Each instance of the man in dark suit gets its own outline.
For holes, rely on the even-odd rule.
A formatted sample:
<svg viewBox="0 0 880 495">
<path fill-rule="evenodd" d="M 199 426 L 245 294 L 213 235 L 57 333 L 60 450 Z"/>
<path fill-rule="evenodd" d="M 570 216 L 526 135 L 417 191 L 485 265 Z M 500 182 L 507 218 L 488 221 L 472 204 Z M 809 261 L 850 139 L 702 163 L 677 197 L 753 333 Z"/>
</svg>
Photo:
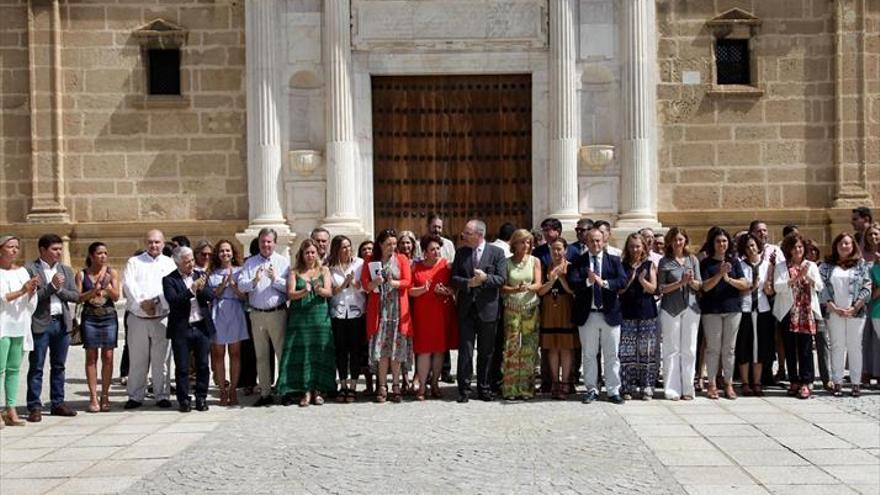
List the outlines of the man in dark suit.
<svg viewBox="0 0 880 495">
<path fill-rule="evenodd" d="M 587 239 L 588 251 L 577 259 L 568 273 L 569 284 L 575 292 L 575 298 L 572 314 L 573 323 L 578 326 L 584 366 L 584 383 L 586 387 L 586 394 L 583 403 L 589 403 L 597 399 L 599 395 L 597 383 L 598 368 L 597 355 L 601 345 L 606 391 L 609 401 L 622 405 L 623 400 L 619 393 L 620 384 L 618 351 L 622 318 L 618 291 L 627 284 L 620 258 L 605 251 L 605 243 L 603 233 L 595 228 L 589 231 Z"/>
<path fill-rule="evenodd" d="M 167 328 L 167 336 L 171 341 L 175 364 L 176 393 L 180 412 L 187 412 L 191 410 L 188 373 L 190 354 L 194 355 L 196 372 L 195 399 L 195 409 L 199 411 L 209 410 L 206 401 L 210 375 L 208 360 L 211 342 L 215 331 L 208 303 L 212 297 L 211 289 L 206 286 L 207 276 L 202 272 L 195 272 L 193 252 L 189 247 L 182 246 L 174 249 L 172 257 L 178 268 L 162 279 L 163 292 L 170 309 Z"/>
<path fill-rule="evenodd" d="M 493 399 L 491 385 L 493 355 L 495 351 L 496 329 L 499 312 L 499 289 L 506 282 L 505 255 L 503 249 L 485 242 L 486 224 L 476 219 L 468 222 L 462 233 L 463 246 L 457 250 L 452 268 L 451 284 L 457 289 L 457 307 L 460 329 L 458 364 L 457 368 L 459 397 L 458 402 L 465 403 L 469 400 L 471 376 L 473 372 L 473 356 L 475 341 L 478 349 L 477 364 L 477 374 L 478 396 L 481 400 L 489 401 Z"/>
<path fill-rule="evenodd" d="M 29 367 L 27 375 L 27 394 L 28 422 L 40 422 L 42 418 L 42 403 L 41 398 L 43 370 L 47 353 L 50 359 L 50 384 L 51 414 L 59 416 L 75 416 L 76 412 L 64 403 L 64 390 L 66 361 L 72 329 L 72 315 L 67 303 L 79 301 L 79 293 L 75 284 L 75 275 L 72 268 L 60 262 L 63 252 L 63 240 L 55 234 L 45 234 L 38 239 L 40 257 L 24 266 L 32 277 L 36 277 L 39 286 L 36 292 L 38 299 L 37 307 L 32 317 L 32 329 L 34 348 L 29 354 Z"/>
</svg>

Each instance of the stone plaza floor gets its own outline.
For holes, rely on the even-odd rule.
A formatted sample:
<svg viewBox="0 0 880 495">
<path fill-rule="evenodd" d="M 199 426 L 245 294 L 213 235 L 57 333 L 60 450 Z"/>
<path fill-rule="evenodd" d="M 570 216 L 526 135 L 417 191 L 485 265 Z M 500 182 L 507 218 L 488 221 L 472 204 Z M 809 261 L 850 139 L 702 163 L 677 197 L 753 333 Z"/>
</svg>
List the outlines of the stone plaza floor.
<svg viewBox="0 0 880 495">
<path fill-rule="evenodd" d="M 768 397 L 712 401 L 699 396 L 694 402 L 630 401 L 620 407 L 602 401 L 585 406 L 573 398 L 565 402 L 538 399 L 527 403 L 483 402 L 456 404 L 454 387 L 446 388 L 444 400 L 378 404 L 362 399 L 356 404 L 327 403 L 324 407 L 247 407 L 256 397 L 246 397 L 241 408 L 220 408 L 213 397 L 210 411 L 185 414 L 147 406 L 132 412 L 123 411 L 124 388 L 113 385 L 114 412 L 93 414 L 82 412 L 88 403 L 83 368 L 83 350 L 73 348 L 68 362 L 68 399 L 80 412 L 75 418 L 44 417 L 42 423 L 0 430 L 0 492 L 4 495 L 54 493 L 403 493 L 534 493 L 767 494 L 880 494 L 880 392 L 869 391 L 860 399 L 836 399 L 820 394 L 807 402 L 787 397 L 781 389 L 774 389 Z"/>
</svg>

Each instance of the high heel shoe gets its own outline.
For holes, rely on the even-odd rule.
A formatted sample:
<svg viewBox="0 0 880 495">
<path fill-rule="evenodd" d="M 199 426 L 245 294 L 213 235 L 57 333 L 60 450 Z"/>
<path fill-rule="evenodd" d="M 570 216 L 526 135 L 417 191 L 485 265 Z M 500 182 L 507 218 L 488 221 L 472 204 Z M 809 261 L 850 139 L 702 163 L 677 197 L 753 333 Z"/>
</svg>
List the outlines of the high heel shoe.
<svg viewBox="0 0 880 495">
<path fill-rule="evenodd" d="M 0 418 L 5 425 L 13 427 L 24 426 L 26 425 L 26 422 L 18 417 L 14 409 L 9 408 L 0 413 Z"/>
<path fill-rule="evenodd" d="M 431 384 L 431 394 L 430 394 L 432 398 L 441 398 L 442 396 L 441 394 L 438 380 L 435 378 L 433 382 Z"/>
<path fill-rule="evenodd" d="M 401 389 L 399 385 L 392 385 L 391 401 L 395 403 L 400 403 L 402 402 Z"/>
</svg>

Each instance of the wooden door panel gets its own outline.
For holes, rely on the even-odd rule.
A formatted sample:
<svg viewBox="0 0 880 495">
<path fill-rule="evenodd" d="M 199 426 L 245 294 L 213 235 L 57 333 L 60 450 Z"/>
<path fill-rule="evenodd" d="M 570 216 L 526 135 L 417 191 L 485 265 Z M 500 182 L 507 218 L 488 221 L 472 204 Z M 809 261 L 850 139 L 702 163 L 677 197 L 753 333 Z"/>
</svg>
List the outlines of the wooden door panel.
<svg viewBox="0 0 880 495">
<path fill-rule="evenodd" d="M 531 223 L 531 75 L 481 75 L 477 76 L 378 76 L 372 78 L 373 100 L 375 226 L 377 231 L 389 227 L 423 233 L 428 213 L 437 212 L 444 216 L 446 232 L 452 235 L 459 233 L 468 219 L 475 217 L 485 219 L 492 234 L 505 220 L 527 228 Z"/>
</svg>

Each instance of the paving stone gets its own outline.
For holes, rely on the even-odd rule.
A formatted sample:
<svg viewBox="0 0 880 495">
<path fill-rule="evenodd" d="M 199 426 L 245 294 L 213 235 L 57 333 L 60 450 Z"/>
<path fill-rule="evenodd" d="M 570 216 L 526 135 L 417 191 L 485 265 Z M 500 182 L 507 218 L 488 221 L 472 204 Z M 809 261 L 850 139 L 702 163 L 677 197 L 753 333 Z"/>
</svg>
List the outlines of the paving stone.
<svg viewBox="0 0 880 495">
<path fill-rule="evenodd" d="M 725 453 L 732 458 L 739 466 L 796 466 L 809 465 L 810 462 L 787 449 L 770 450 L 766 449 L 758 450 L 725 450 Z"/>
<path fill-rule="evenodd" d="M 842 466 L 865 465 L 880 466 L 880 462 L 875 455 L 867 451 L 858 449 L 805 449 L 797 451 L 797 453 L 815 465 L 830 466 L 842 465 Z"/>
<path fill-rule="evenodd" d="M 82 494 L 86 495 L 97 494 L 112 494 L 125 492 L 130 486 L 138 481 L 138 477 L 109 477 L 107 478 L 83 478 L 71 479 L 59 485 L 47 492 L 50 495 L 69 495 Z"/>
<path fill-rule="evenodd" d="M 31 462 L 9 474 L 8 478 L 67 478 L 78 474 L 93 464 L 93 461 L 68 460 L 60 462 Z"/>
<path fill-rule="evenodd" d="M 837 480 L 826 472 L 814 466 L 747 466 L 743 468 L 747 471 L 764 485 L 773 484 L 778 484 L 799 485 L 804 484 L 808 485 L 819 484 L 838 484 Z"/>
</svg>

